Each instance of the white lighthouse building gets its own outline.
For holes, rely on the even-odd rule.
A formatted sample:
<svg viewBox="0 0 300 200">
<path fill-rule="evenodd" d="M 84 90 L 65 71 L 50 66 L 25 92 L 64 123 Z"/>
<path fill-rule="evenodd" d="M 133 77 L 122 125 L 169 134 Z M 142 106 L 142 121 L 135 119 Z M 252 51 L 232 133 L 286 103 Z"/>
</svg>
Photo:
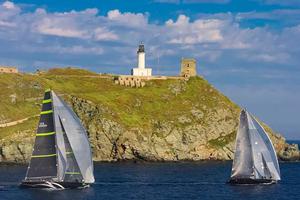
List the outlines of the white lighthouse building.
<svg viewBox="0 0 300 200">
<path fill-rule="evenodd" d="M 152 69 L 150 68 L 145 68 L 145 52 L 144 45 L 142 44 L 140 44 L 137 53 L 137 68 L 133 68 L 132 71 L 132 75 L 135 76 L 152 76 Z"/>
</svg>

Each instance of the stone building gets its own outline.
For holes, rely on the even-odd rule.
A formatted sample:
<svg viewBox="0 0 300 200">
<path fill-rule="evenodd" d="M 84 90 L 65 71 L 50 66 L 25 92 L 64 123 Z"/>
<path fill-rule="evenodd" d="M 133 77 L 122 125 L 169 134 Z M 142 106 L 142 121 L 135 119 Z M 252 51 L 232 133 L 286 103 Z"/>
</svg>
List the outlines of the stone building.
<svg viewBox="0 0 300 200">
<path fill-rule="evenodd" d="M 192 58 L 182 58 L 181 63 L 181 71 L 180 76 L 186 77 L 190 77 L 195 76 L 197 75 L 196 64 L 196 60 Z"/>
<path fill-rule="evenodd" d="M 18 73 L 18 69 L 14 67 L 12 67 L 0 66 L 0 73 Z"/>
<path fill-rule="evenodd" d="M 139 77 L 131 76 L 119 76 L 115 81 L 115 83 L 121 85 L 129 87 L 143 87 L 145 86 L 145 82 Z"/>
</svg>

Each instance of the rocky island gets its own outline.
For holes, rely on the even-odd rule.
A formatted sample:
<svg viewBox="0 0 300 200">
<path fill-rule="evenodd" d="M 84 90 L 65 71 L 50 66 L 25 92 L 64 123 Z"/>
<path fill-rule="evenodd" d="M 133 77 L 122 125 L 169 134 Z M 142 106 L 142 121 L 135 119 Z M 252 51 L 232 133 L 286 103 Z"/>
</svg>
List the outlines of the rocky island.
<svg viewBox="0 0 300 200">
<path fill-rule="evenodd" d="M 235 138 L 239 119 L 240 108 L 200 76 L 192 77 L 188 80 L 177 79 L 157 80 L 149 80 L 145 87 L 137 88 L 125 87 L 114 83 L 115 76 L 102 75 L 79 69 L 65 68 L 67 69 L 52 69 L 42 74 L 0 74 L 0 162 L 24 163 L 28 162 L 31 155 L 35 132 L 38 120 L 43 93 L 45 88 L 51 88 L 59 94 L 69 103 L 80 118 L 88 132 L 95 161 L 143 160 L 148 161 L 173 161 L 190 160 L 194 161 L 210 159 L 219 160 L 229 160 L 233 159 Z M 288 144 L 283 136 L 274 132 L 271 128 L 264 124 L 281 160 L 298 160 L 300 156 L 298 145 Z"/>
</svg>

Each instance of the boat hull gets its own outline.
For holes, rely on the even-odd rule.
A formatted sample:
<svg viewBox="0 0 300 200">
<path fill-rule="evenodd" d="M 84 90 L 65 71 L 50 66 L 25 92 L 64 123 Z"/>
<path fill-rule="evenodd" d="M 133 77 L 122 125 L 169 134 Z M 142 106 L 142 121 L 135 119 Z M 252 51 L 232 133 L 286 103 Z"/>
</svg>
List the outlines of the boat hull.
<svg viewBox="0 0 300 200">
<path fill-rule="evenodd" d="M 49 189 L 69 189 L 84 188 L 89 187 L 89 184 L 76 182 L 58 182 L 40 181 L 23 181 L 20 185 L 21 188 L 32 188 Z"/>
<path fill-rule="evenodd" d="M 231 179 L 226 183 L 234 185 L 249 185 L 266 184 L 274 184 L 278 182 L 276 180 L 264 179 Z"/>
</svg>

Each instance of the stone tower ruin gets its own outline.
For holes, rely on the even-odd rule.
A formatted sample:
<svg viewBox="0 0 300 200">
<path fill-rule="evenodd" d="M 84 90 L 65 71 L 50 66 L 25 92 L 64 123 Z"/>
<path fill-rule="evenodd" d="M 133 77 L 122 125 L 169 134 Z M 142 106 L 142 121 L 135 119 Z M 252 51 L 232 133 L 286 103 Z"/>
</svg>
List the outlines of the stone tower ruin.
<svg viewBox="0 0 300 200">
<path fill-rule="evenodd" d="M 187 77 L 192 77 L 197 75 L 196 64 L 196 60 L 192 58 L 182 58 L 181 63 L 181 71 L 180 76 Z"/>
</svg>

